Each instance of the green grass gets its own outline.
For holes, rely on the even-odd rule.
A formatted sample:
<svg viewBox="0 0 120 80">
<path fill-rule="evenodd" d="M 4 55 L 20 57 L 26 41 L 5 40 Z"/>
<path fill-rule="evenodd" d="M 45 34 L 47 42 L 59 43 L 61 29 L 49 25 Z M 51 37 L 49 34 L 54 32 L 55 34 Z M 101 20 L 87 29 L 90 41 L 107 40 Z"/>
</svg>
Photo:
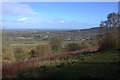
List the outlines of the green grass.
<svg viewBox="0 0 120 80">
<path fill-rule="evenodd" d="M 42 44 L 48 43 L 48 41 L 42 41 L 30 40 L 20 40 L 18 41 L 11 41 L 10 47 L 14 48 L 17 47 L 30 48 L 35 48 L 37 45 Z"/>
<path fill-rule="evenodd" d="M 74 55 L 70 55 L 65 57 L 62 57 L 62 60 L 59 60 L 59 57 L 57 60 L 51 61 L 45 61 L 45 63 L 43 64 L 41 64 L 45 66 L 45 68 L 43 68 L 39 67 L 42 65 L 39 66 L 35 68 L 27 70 L 24 72 L 20 72 L 22 73 L 17 76 L 20 78 L 22 77 L 27 78 L 120 78 L 118 72 L 119 74 L 119 63 L 118 63 L 119 61 L 118 56 L 120 56 L 120 50 L 112 50 L 114 51 L 97 52 L 86 53 Z M 69 59 L 64 59 L 67 58 Z"/>
<path fill-rule="evenodd" d="M 34 39 L 34 37 L 27 37 L 29 38 L 21 37 L 17 37 L 17 39 Z"/>
<path fill-rule="evenodd" d="M 30 48 L 35 48 L 37 45 L 42 44 L 49 43 L 49 41 L 43 41 L 33 40 L 27 39 L 29 40 L 26 39 L 24 39 L 22 40 L 11 41 L 10 43 L 10 47 L 14 48 L 17 47 Z M 74 41 L 66 41 L 62 43 L 64 44 L 64 45 L 68 43 L 72 43 Z M 82 43 L 79 41 L 75 41 L 77 43 Z M 22 38 L 24 37 L 19 37 Z"/>
</svg>

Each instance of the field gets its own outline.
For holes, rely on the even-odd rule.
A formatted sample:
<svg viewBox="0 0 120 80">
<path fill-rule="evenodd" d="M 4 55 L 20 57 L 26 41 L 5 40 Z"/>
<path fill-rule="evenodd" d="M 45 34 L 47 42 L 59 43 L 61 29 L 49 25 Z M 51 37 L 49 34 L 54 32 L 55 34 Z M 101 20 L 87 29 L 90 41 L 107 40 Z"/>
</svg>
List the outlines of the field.
<svg viewBox="0 0 120 80">
<path fill-rule="evenodd" d="M 10 47 L 14 48 L 17 47 L 30 48 L 34 48 L 38 45 L 41 44 L 45 44 L 50 42 L 48 41 L 41 41 L 37 40 L 25 39 L 25 38 L 21 40 L 22 39 L 20 39 L 16 41 L 11 41 L 10 43 Z M 68 43 L 74 43 L 72 42 L 78 43 L 82 43 L 79 41 L 64 41 L 63 43 L 64 45 Z"/>
</svg>

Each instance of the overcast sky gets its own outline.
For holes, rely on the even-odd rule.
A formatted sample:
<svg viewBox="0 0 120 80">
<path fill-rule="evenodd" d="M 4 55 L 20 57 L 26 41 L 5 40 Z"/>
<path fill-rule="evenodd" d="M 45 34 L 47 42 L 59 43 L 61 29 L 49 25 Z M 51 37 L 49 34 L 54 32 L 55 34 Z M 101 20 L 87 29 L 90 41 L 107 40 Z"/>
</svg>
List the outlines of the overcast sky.
<svg viewBox="0 0 120 80">
<path fill-rule="evenodd" d="M 1 18 L 2 24 L 2 28 L 9 29 L 82 29 L 94 27 L 98 27 L 100 23 L 102 20 L 106 20 L 106 18 L 109 13 L 116 12 L 118 11 L 118 3 L 116 2 L 4 2 L 2 5 L 2 20 Z"/>
</svg>

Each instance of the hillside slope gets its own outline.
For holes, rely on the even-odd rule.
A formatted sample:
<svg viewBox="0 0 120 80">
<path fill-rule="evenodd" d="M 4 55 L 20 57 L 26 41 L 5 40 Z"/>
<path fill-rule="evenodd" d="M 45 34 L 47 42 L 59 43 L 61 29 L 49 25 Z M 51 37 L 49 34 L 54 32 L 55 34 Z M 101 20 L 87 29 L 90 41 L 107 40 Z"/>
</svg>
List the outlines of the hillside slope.
<svg viewBox="0 0 120 80">
<path fill-rule="evenodd" d="M 22 72 L 17 76 L 21 78 L 21 77 L 28 78 L 111 78 L 115 79 L 116 78 L 120 78 L 119 73 L 119 64 L 120 58 L 119 60 L 120 54 L 120 50 L 116 50 L 112 51 L 98 52 L 90 52 L 79 54 L 74 55 L 70 55 L 63 57 L 61 57 L 56 60 L 52 61 L 48 61 L 44 63 L 43 64 L 42 66 L 34 68 L 35 69 L 30 69 L 26 71 Z"/>
</svg>

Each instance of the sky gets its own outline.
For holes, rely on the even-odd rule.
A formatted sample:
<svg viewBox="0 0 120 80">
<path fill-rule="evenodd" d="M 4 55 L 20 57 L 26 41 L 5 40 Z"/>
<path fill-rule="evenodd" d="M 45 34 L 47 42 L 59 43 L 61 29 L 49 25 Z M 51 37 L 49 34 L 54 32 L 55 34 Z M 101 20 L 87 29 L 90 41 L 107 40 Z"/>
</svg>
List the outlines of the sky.
<svg viewBox="0 0 120 80">
<path fill-rule="evenodd" d="M 99 27 L 100 22 L 103 20 L 103 21 L 107 19 L 107 15 L 110 13 L 114 12 L 117 13 L 118 11 L 118 3 L 116 2 L 6 2 L 2 3 L 2 19 L 0 19 L 1 22 L 2 20 L 2 28 L 5 29 L 85 29 L 95 27 Z"/>
</svg>

